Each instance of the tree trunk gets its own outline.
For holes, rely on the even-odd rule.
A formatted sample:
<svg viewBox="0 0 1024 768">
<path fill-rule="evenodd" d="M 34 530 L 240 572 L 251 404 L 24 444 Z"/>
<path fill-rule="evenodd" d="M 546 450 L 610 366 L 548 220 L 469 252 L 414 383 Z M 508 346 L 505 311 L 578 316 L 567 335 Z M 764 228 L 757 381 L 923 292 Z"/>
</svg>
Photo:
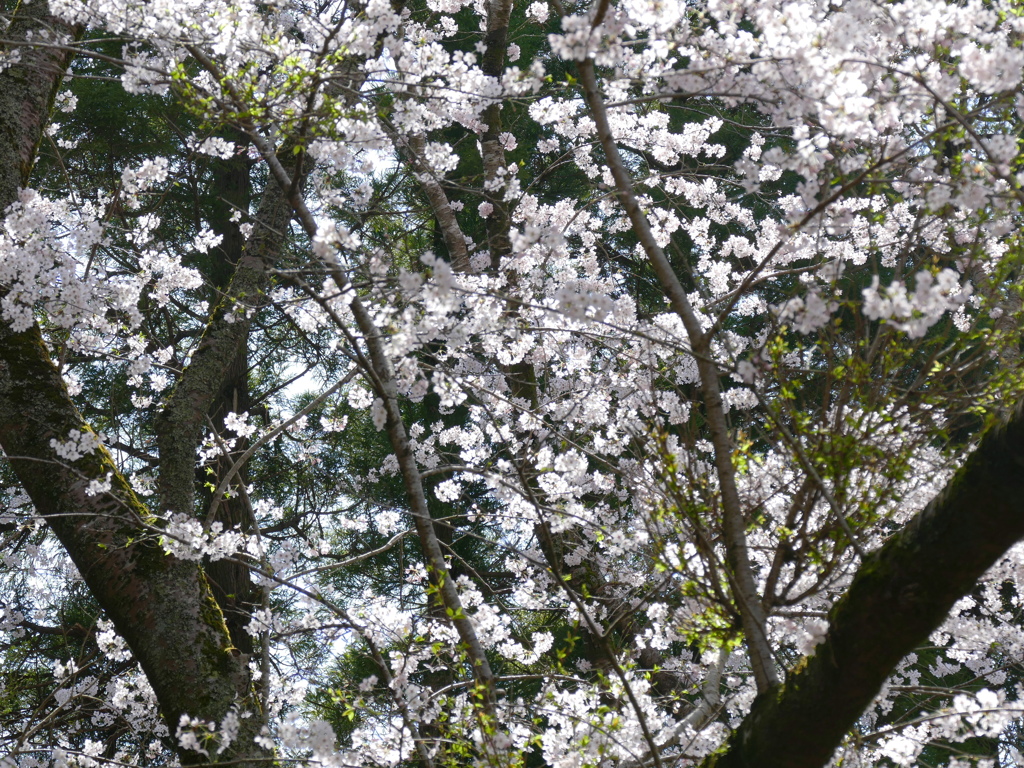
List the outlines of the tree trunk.
<svg viewBox="0 0 1024 768">
<path fill-rule="evenodd" d="M 245 240 L 237 222 L 231 220 L 235 211 L 248 212 L 251 196 L 251 169 L 253 162 L 244 153 L 211 162 L 211 199 L 207 218 L 213 230 L 222 237 L 221 243 L 211 251 L 210 280 L 215 294 L 211 299 L 211 306 L 215 305 L 223 292 L 229 290 L 231 280 L 245 253 Z M 216 489 L 239 455 L 244 452 L 248 442 L 225 428 L 224 421 L 229 413 L 243 414 L 252 411 L 248 377 L 248 347 L 249 335 L 247 328 L 209 409 L 209 417 L 222 441 L 236 440 L 231 456 L 219 456 L 204 467 L 197 469 L 199 486 L 205 489 Z M 235 559 L 228 558 L 215 561 L 204 560 L 204 569 L 216 599 L 223 612 L 234 646 L 247 655 L 254 653 L 252 639 L 246 630 L 259 595 L 251 579 L 248 565 Z M 219 500 L 215 520 L 223 525 L 225 530 L 236 528 L 248 534 L 254 533 L 255 525 L 244 494 L 239 493 Z M 228 130 L 223 137 L 244 148 L 249 143 L 243 133 Z M 204 519 L 215 491 L 209 490 L 201 494 L 200 516 Z M 245 486 L 248 470 L 243 466 L 237 473 L 233 486 Z"/>
<path fill-rule="evenodd" d="M 52 362 L 38 325 L 16 334 L 5 321 L 0 321 L 0 444 L 23 487 L 71 557 L 89 589 L 128 644 L 151 683 L 170 731 L 173 735 L 182 714 L 220 723 L 233 706 L 250 710 L 258 707 L 245 660 L 231 644 L 223 617 L 198 564 L 166 555 L 149 527 L 155 522 L 119 473 L 110 456 L 103 448 L 70 464 L 58 457 L 49 440 L 65 440 L 71 430 L 89 431 Z M 27 182 L 54 97 L 72 56 L 65 49 L 25 47 L 21 51 L 21 62 L 0 73 L 0 206 L 7 208 Z M 44 0 L 21 5 L 6 35 L 9 39 L 26 40 L 48 29 L 70 35 L 72 31 L 51 16 Z M 269 756 L 253 742 L 261 717 L 242 718 L 238 740 L 220 757 L 240 761 Z M 90 482 L 111 475 L 112 491 L 91 496 L 86 493 Z M 206 760 L 196 752 L 181 752 L 180 757 L 186 765 Z"/>
</svg>

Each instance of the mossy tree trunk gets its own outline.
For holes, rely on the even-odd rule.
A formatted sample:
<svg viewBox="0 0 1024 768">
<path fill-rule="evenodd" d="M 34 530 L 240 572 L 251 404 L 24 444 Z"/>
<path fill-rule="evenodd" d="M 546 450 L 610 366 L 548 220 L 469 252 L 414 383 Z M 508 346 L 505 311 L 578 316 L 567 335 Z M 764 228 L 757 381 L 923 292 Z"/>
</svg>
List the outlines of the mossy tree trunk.
<svg viewBox="0 0 1024 768">
<path fill-rule="evenodd" d="M 211 292 L 210 305 L 214 306 L 229 289 L 235 271 L 245 255 L 245 239 L 235 215 L 236 211 L 248 215 L 252 194 L 251 170 L 254 163 L 244 150 L 248 143 L 243 133 L 229 129 L 221 132 L 223 137 L 241 149 L 228 159 L 217 158 L 209 162 L 209 200 L 203 213 L 197 211 L 197 218 L 204 215 L 215 233 L 223 238 L 211 252 L 207 269 Z M 204 520 L 213 500 L 213 495 L 239 455 L 243 453 L 247 445 L 246 440 L 225 427 L 225 419 L 231 413 L 252 413 L 252 401 L 249 385 L 249 334 L 247 326 L 223 380 L 209 407 L 209 419 L 223 443 L 234 440 L 232 455 L 217 457 L 196 470 L 200 493 L 199 515 Z M 251 619 L 251 611 L 259 599 L 259 593 L 251 579 L 248 566 L 234 557 L 214 561 L 204 560 L 203 566 L 215 597 L 224 614 L 233 645 L 247 655 L 254 652 L 252 640 L 246 629 Z M 256 525 L 245 493 L 237 493 L 217 500 L 214 520 L 221 523 L 225 530 L 235 528 L 252 535 Z M 233 487 L 245 486 L 248 474 L 244 465 L 234 476 Z"/>
<path fill-rule="evenodd" d="M 1024 535 L 1024 409 L 1020 408 L 1002 428 L 991 430 L 941 494 L 862 564 L 844 597 L 836 603 L 829 616 L 830 627 L 825 643 L 787 675 L 786 683 L 761 694 L 722 752 L 705 760 L 704 768 L 818 768 L 825 765 L 901 659 L 922 643 L 941 624 L 957 600 L 972 589 L 984 572 Z"/>
<path fill-rule="evenodd" d="M 102 449 L 68 464 L 50 446 L 51 439 L 65 440 L 72 429 L 90 430 L 71 399 L 37 325 L 19 333 L 0 320 L 0 446 L 40 515 L 44 517 L 78 568 L 89 589 L 128 644 L 149 679 L 171 734 L 184 714 L 219 723 L 234 706 L 242 710 L 258 708 L 245 657 L 233 647 L 222 615 L 199 564 L 167 556 L 158 544 L 147 509 L 136 498 L 109 455 Z M 57 47 L 23 48 L 20 62 L 0 74 L 0 207 L 5 208 L 17 199 L 18 189 L 26 185 L 59 84 L 71 60 L 70 53 Z M 74 34 L 51 16 L 44 0 L 21 5 L 5 37 L 23 41 L 46 30 Z M 253 742 L 262 718 L 243 718 L 238 739 L 218 757 L 244 766 L 249 759 L 264 765 L 269 754 Z M 90 481 L 110 474 L 111 492 L 87 495 Z M 181 752 L 183 764 L 206 762 L 206 758 L 195 752 Z M 191 493 L 193 451 L 184 496 Z"/>
</svg>

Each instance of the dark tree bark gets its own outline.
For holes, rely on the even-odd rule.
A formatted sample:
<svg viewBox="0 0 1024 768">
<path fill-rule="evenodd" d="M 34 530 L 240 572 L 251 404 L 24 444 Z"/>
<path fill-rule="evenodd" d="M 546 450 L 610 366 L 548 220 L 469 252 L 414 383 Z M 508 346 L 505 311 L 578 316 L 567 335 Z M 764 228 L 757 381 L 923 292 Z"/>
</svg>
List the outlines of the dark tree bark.
<svg viewBox="0 0 1024 768">
<path fill-rule="evenodd" d="M 983 574 L 1024 534 L 1024 409 L 1019 408 L 1003 427 L 991 430 L 941 494 L 862 564 L 847 592 L 829 613 L 830 631 L 814 655 L 789 672 L 785 683 L 760 695 L 722 752 L 705 760 L 705 768 L 819 768 L 827 762 L 901 659 L 924 641 L 941 624 L 956 601 L 971 590 Z"/>
<path fill-rule="evenodd" d="M 75 563 L 89 589 L 124 638 L 149 679 L 172 735 L 182 713 L 219 723 L 234 703 L 249 709 L 257 707 L 244 658 L 231 646 L 224 620 L 198 564 L 167 556 L 146 526 L 154 522 L 128 486 L 104 449 L 66 466 L 49 445 L 50 438 L 63 439 L 71 429 L 89 429 L 70 399 L 37 327 L 16 334 L 0 322 L 0 445 L 29 496 Z M 232 756 L 242 758 L 263 755 L 252 743 L 259 717 L 242 720 L 245 732 Z M 89 481 L 112 474 L 112 492 L 87 496 Z M 196 762 L 198 753 L 181 753 L 183 763 Z"/>
<path fill-rule="evenodd" d="M 89 589 L 128 644 L 156 692 L 162 713 L 173 735 L 183 713 L 219 723 L 233 706 L 258 710 L 245 658 L 233 647 L 222 615 L 199 564 L 166 555 L 152 533 L 153 518 L 133 493 L 106 451 L 102 449 L 71 463 L 63 462 L 50 445 L 50 439 L 64 440 L 72 429 L 89 430 L 52 362 L 38 325 L 17 333 L 0 320 L 0 445 L 23 487 L 75 563 Z M 72 56 L 66 49 L 23 46 L 19 63 L 0 73 L 0 207 L 7 208 L 27 183 L 56 92 Z M 21 5 L 6 35 L 9 40 L 25 40 L 44 31 L 70 35 L 74 33 L 51 16 L 44 0 Z M 261 717 L 243 718 L 238 740 L 219 757 L 244 765 L 248 759 L 267 758 L 267 752 L 253 743 Z M 89 496 L 86 492 L 91 479 L 112 478 L 112 492 Z M 196 752 L 181 752 L 185 764 L 207 760 Z M 185 484 L 190 491 L 194 480 L 190 472 Z"/>
<path fill-rule="evenodd" d="M 21 47 L 19 62 L 0 73 L 0 165 L 0 206 L 5 208 L 17 199 L 19 189 L 24 187 L 35 162 L 37 150 L 62 78 L 73 57 L 69 51 L 53 47 Z M 11 40 L 24 40 L 33 35 L 57 35 L 73 39 L 78 32 L 52 17 L 47 2 L 20 3 L 4 37 Z"/>
<path fill-rule="evenodd" d="M 213 230 L 222 237 L 222 242 L 211 252 L 210 279 L 212 291 L 211 305 L 215 305 L 224 292 L 229 290 L 232 276 L 245 255 L 245 239 L 237 222 L 232 220 L 235 211 L 248 212 L 251 198 L 251 170 L 253 163 L 245 153 L 211 162 L 210 201 L 207 218 Z M 214 498 L 210 487 L 216 489 L 236 459 L 245 449 L 247 442 L 224 427 L 224 421 L 229 413 L 243 414 L 252 410 L 248 371 L 248 350 L 249 334 L 248 327 L 226 372 L 224 380 L 209 408 L 210 420 L 222 441 L 235 440 L 231 456 L 219 456 L 207 466 L 197 470 L 199 486 L 207 490 L 201 496 L 200 515 L 204 516 Z M 234 646 L 249 656 L 254 652 L 252 640 L 246 629 L 259 593 L 252 581 L 248 566 L 234 557 L 215 561 L 204 560 L 203 566 L 215 597 L 223 612 Z M 222 524 L 225 530 L 236 528 L 248 534 L 254 533 L 255 525 L 244 494 L 237 494 L 231 497 L 219 499 L 214 520 Z M 243 133 L 228 131 L 223 137 L 244 148 L 249 143 Z M 237 473 L 234 485 L 245 485 L 248 474 L 244 466 Z"/>
</svg>

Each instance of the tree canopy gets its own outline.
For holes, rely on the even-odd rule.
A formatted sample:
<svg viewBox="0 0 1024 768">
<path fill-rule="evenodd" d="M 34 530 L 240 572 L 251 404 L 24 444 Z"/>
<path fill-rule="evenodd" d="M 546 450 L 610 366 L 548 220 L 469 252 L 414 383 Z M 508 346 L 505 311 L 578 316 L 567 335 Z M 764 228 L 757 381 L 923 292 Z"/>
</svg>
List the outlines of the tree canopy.
<svg viewBox="0 0 1024 768">
<path fill-rule="evenodd" d="M 588 3 L 439 0 L 35 0 L 4 6 L 0 90 L 0 634 L 0 766 L 308 765 L 353 768 L 723 768 L 1018 765 L 1022 762 L 1024 517 L 1021 210 L 1024 199 L 1024 13 L 1018 1 L 600 0 Z"/>
</svg>

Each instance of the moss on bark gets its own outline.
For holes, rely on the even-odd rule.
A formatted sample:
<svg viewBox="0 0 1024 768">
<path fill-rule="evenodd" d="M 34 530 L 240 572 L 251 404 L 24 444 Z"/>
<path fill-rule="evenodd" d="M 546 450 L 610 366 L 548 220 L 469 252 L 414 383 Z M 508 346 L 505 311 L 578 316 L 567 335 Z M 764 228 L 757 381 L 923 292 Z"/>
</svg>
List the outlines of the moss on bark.
<svg viewBox="0 0 1024 768">
<path fill-rule="evenodd" d="M 182 714 L 219 722 L 233 705 L 256 710 L 245 657 L 231 645 L 224 619 L 198 564 L 167 556 L 148 527 L 152 520 L 147 509 L 139 502 L 105 450 L 99 450 L 72 463 L 63 463 L 48 444 L 51 438 L 63 439 L 71 428 L 89 429 L 70 400 L 36 327 L 19 334 L 0 324 L 0 443 L 25 489 L 75 563 L 90 590 L 128 644 L 150 680 L 172 732 Z M 244 719 L 243 727 L 252 731 L 239 740 L 239 750 L 226 752 L 224 758 L 266 757 L 252 742 L 260 718 Z M 89 496 L 86 492 L 90 480 L 104 477 L 111 472 L 112 492 Z"/>
<path fill-rule="evenodd" d="M 102 449 L 69 463 L 57 456 L 49 441 L 66 439 L 71 429 L 90 430 L 70 398 L 37 325 L 17 334 L 0 319 L 0 444 L 19 480 L 76 565 L 90 591 L 123 636 L 148 677 L 172 734 L 182 713 L 219 723 L 232 707 L 257 709 L 245 658 L 231 646 L 224 620 L 199 565 L 167 556 L 154 538 L 151 513 L 139 502 L 106 451 Z M 72 55 L 59 47 L 24 47 L 21 62 L 0 73 L 0 209 L 10 205 L 27 181 L 54 97 Z M 51 32 L 74 33 L 50 15 L 45 1 L 21 5 L 5 36 L 12 41 Z M 253 742 L 261 718 L 244 718 L 238 740 L 219 757 L 243 766 L 247 760 L 269 756 Z M 111 492 L 88 495 L 90 480 L 105 478 L 110 473 Z M 182 753 L 182 762 L 198 762 L 198 753 Z"/>
<path fill-rule="evenodd" d="M 830 612 L 830 631 L 817 652 L 790 672 L 785 683 L 760 695 L 724 750 L 706 760 L 703 768 L 818 768 L 825 763 L 878 692 L 895 665 L 939 627 L 953 605 L 1024 533 L 1024 414 L 1020 409 L 1003 427 L 990 431 L 943 492 L 861 565 L 848 591 Z"/>
</svg>

